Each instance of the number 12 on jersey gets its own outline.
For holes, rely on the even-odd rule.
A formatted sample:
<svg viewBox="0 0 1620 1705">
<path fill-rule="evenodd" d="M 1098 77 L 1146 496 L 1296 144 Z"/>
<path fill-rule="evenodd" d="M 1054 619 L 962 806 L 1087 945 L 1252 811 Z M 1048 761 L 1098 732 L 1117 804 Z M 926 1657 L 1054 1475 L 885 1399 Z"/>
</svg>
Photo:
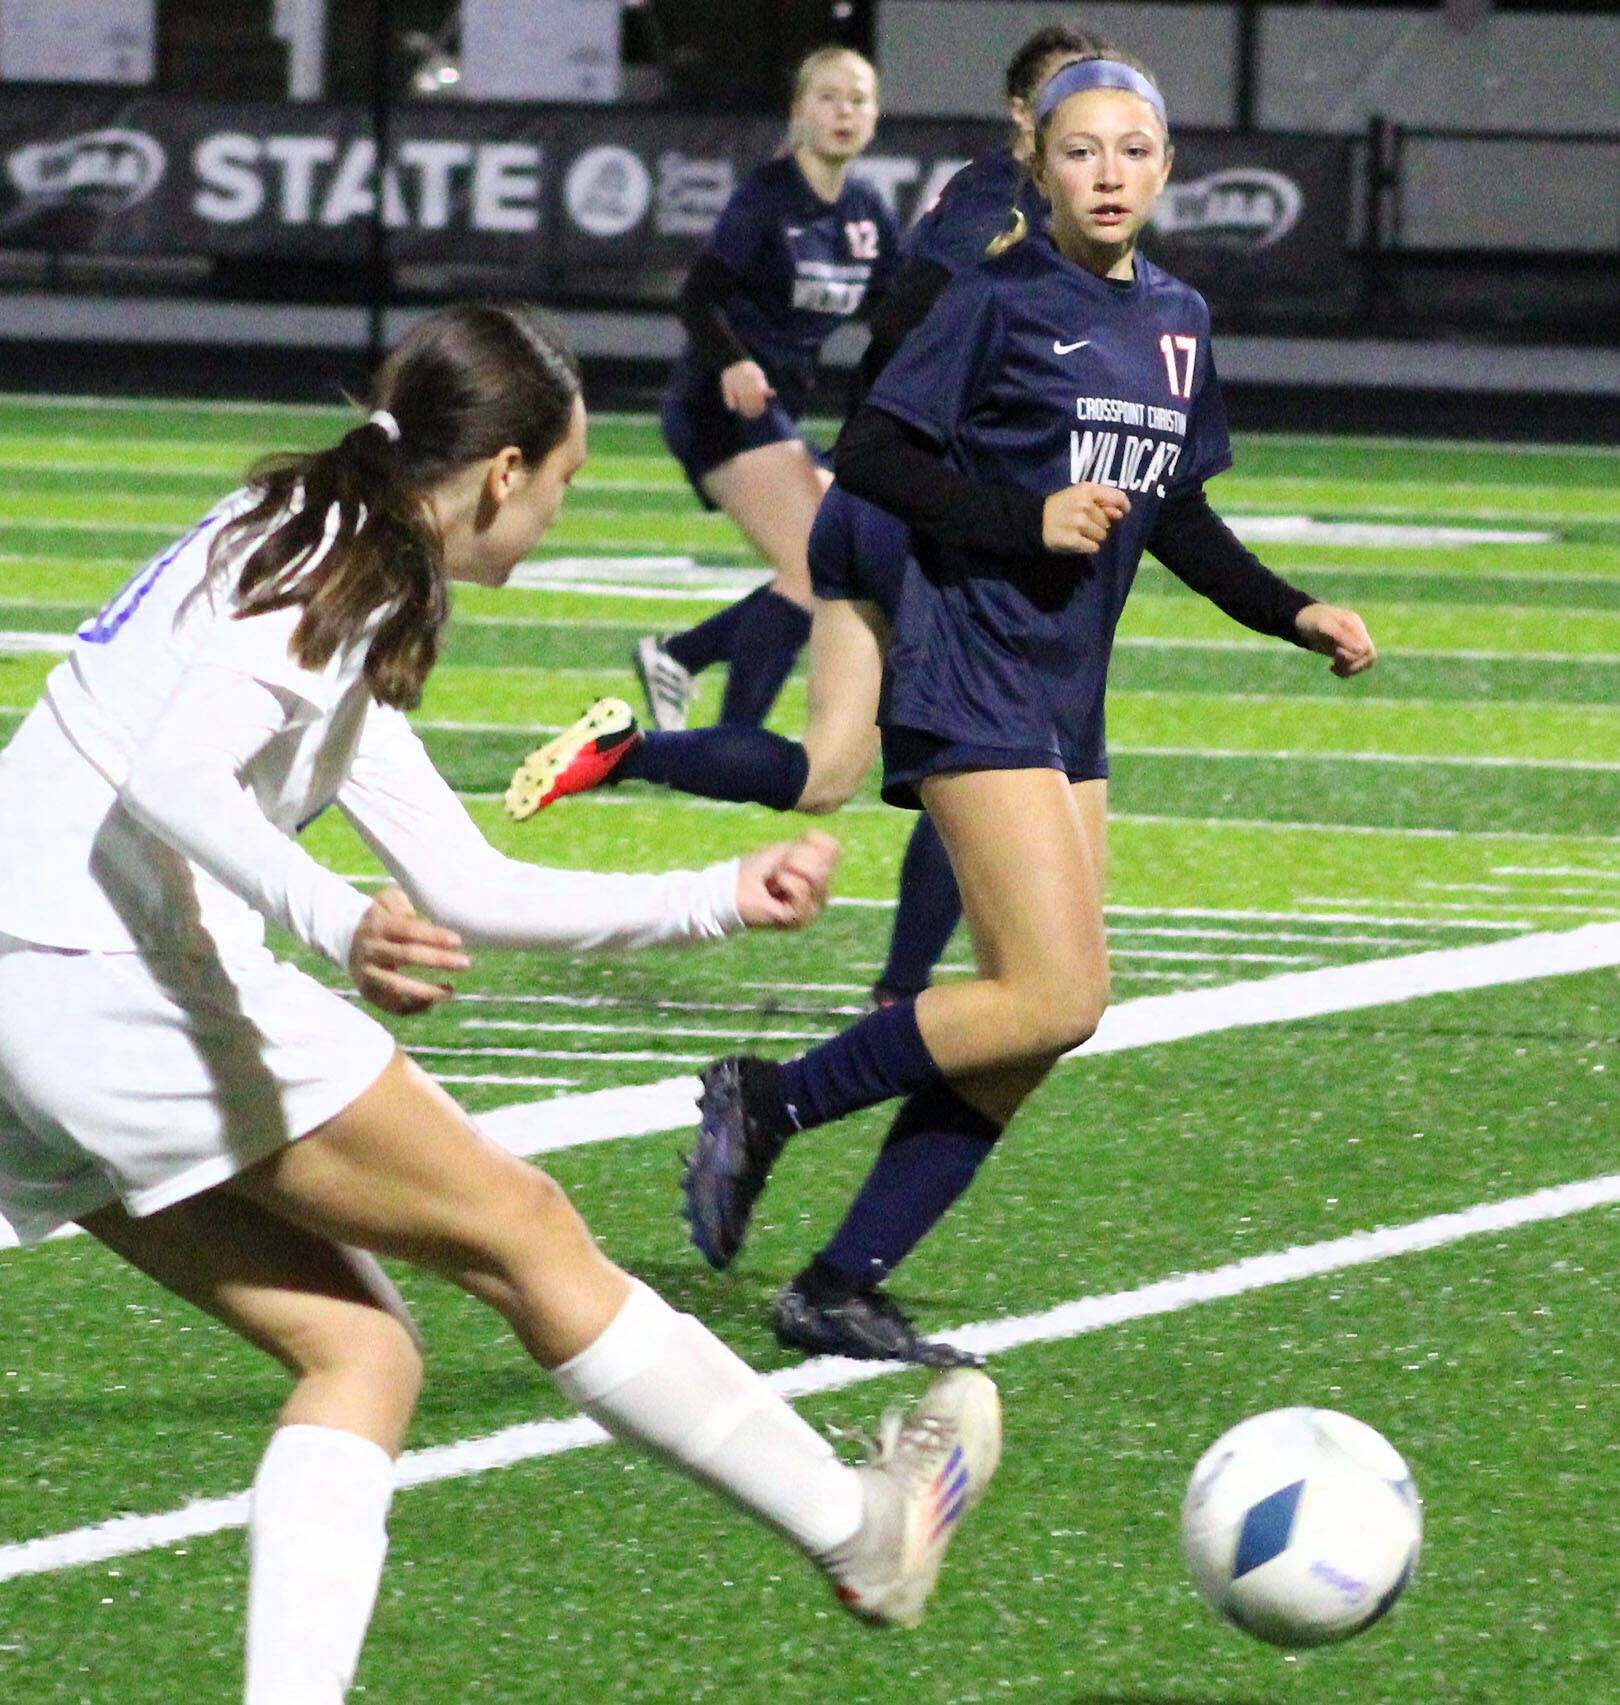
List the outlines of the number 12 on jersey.
<svg viewBox="0 0 1620 1705">
<path fill-rule="evenodd" d="M 1165 333 L 1160 339 L 1159 346 L 1165 362 L 1171 396 L 1184 399 L 1191 397 L 1194 366 L 1197 346 L 1197 337 Z M 1184 356 L 1184 363 L 1178 373 L 1177 355 Z"/>
</svg>

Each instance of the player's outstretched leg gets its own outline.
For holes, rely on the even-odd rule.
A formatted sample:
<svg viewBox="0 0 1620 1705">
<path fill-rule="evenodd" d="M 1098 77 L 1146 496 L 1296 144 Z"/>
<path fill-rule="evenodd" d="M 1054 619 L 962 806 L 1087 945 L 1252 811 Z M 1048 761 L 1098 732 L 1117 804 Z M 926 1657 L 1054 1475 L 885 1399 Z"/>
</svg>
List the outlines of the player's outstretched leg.
<svg viewBox="0 0 1620 1705">
<path fill-rule="evenodd" d="M 614 1434 L 637 1444 L 726 1496 L 789 1540 L 830 1577 L 844 1605 L 867 1620 L 911 1626 L 932 1589 L 944 1546 L 959 1518 L 982 1494 L 1000 1451 L 995 1386 L 978 1374 L 971 1385 L 936 1384 L 909 1417 L 886 1420 L 875 1462 L 855 1469 L 753 1369 L 690 1315 L 682 1314 L 606 1259 L 555 1182 L 489 1143 L 415 1067 L 398 1058 L 371 1089 L 329 1123 L 233 1180 L 229 1188 L 297 1221 L 312 1219 L 341 1244 L 366 1244 L 436 1271 L 496 1308 L 571 1400 Z"/>
<path fill-rule="evenodd" d="M 818 1100 L 799 1106 L 800 1089 L 788 1087 L 788 1073 L 816 1096 L 835 1096 L 846 1101 L 832 1116 L 940 1082 L 942 1075 L 917 1029 L 913 998 L 880 1009 L 788 1066 L 749 1057 L 724 1058 L 703 1072 L 698 1138 L 684 1162 L 682 1189 L 693 1242 L 712 1267 L 725 1269 L 740 1251 L 755 1204 L 781 1148 L 795 1131 L 827 1122 L 829 1109 Z M 806 1078 L 802 1062 L 832 1057 L 816 1081 Z"/>
<path fill-rule="evenodd" d="M 778 1343 L 814 1354 L 913 1361 L 931 1365 L 977 1365 L 978 1357 L 951 1344 L 920 1337 L 896 1303 L 879 1288 L 964 1195 L 1001 1137 L 1005 1122 L 989 1119 L 949 1082 L 910 1096 L 901 1106 L 885 1142 L 834 1235 L 775 1299 L 772 1314 Z M 1042 1074 L 1039 1068 L 1015 1068 L 1017 1082 L 979 1083 L 960 1087 L 992 1091 L 1006 1101 L 1033 1091 Z"/>
<path fill-rule="evenodd" d="M 606 698 L 596 701 L 572 726 L 528 755 L 516 771 L 505 793 L 506 812 L 515 819 L 525 819 L 562 797 L 599 786 L 643 738 L 630 707 L 620 699 Z"/>
</svg>

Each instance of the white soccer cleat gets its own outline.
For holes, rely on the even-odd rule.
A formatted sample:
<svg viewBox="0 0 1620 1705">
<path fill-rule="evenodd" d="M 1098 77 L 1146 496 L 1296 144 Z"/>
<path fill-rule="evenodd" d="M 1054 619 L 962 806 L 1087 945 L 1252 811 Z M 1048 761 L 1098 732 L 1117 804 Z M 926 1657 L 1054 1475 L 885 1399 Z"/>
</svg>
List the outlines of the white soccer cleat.
<svg viewBox="0 0 1620 1705">
<path fill-rule="evenodd" d="M 613 697 L 596 701 L 571 727 L 532 753 L 521 763 L 505 793 L 506 812 L 515 819 L 524 819 L 563 796 L 600 786 L 642 738 L 635 718 L 627 703 Z"/>
<path fill-rule="evenodd" d="M 692 674 L 665 649 L 665 635 L 648 635 L 638 640 L 633 653 L 634 666 L 642 686 L 654 726 L 660 731 L 679 731 L 686 729 L 688 709 L 696 691 L 696 683 Z"/>
<path fill-rule="evenodd" d="M 824 1562 L 842 1604 L 862 1620 L 908 1628 L 917 1626 L 937 1581 L 944 1554 L 960 1520 L 979 1502 L 999 1462 L 1001 1446 L 1000 1399 L 992 1379 L 977 1369 L 955 1368 L 938 1378 L 908 1415 L 897 1409 L 884 1415 L 873 1462 L 857 1469 L 864 1482 L 865 1503 L 861 1529 Z"/>
</svg>

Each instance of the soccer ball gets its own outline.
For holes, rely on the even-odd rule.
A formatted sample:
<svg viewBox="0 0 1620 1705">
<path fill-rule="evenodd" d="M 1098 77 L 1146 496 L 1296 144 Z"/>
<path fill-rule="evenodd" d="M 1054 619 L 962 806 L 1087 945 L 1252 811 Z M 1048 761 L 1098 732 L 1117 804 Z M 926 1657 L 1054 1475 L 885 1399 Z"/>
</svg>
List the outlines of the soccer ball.
<svg viewBox="0 0 1620 1705">
<path fill-rule="evenodd" d="M 1182 1552 L 1198 1592 L 1217 1614 L 1263 1641 L 1299 1649 L 1345 1639 L 1368 1627 L 1390 1609 L 1415 1571 L 1422 1533 L 1422 1505 L 1401 1455 L 1372 1427 L 1333 1410 L 1298 1407 L 1258 1414 L 1234 1426 L 1205 1451 L 1191 1477 L 1181 1516 Z"/>
</svg>

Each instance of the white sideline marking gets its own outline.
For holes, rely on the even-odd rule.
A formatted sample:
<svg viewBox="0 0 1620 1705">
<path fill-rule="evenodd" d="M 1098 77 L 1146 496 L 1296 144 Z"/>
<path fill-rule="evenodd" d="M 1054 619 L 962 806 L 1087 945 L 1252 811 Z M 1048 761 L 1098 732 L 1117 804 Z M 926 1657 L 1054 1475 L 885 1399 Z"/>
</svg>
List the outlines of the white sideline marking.
<svg viewBox="0 0 1620 1705">
<path fill-rule="evenodd" d="M 1109 958 L 1112 963 L 1122 959 L 1151 959 L 1181 961 L 1192 960 L 1213 961 L 1219 963 L 1258 963 L 1304 965 L 1322 959 L 1320 954 L 1207 951 L 1179 949 L 1119 948 L 1110 947 Z M 1321 944 L 1334 945 L 1329 937 L 1316 938 Z"/>
<path fill-rule="evenodd" d="M 1552 877 L 1575 877 L 1601 879 L 1607 881 L 1620 881 L 1620 868 L 1594 868 L 1563 866 L 1497 866 L 1492 869 L 1493 874 L 1539 878 Z"/>
<path fill-rule="evenodd" d="M 706 1064 L 713 1056 L 713 1052 L 687 1054 L 657 1050 L 628 1050 L 546 1049 L 525 1047 L 428 1045 L 409 1044 L 404 1050 L 413 1057 L 430 1056 L 473 1058 L 502 1058 L 564 1061 L 579 1064 L 595 1062 L 670 1063 Z"/>
<path fill-rule="evenodd" d="M 1607 906 L 1545 903 L 1525 903 L 1515 898 L 1511 903 L 1513 912 L 1527 914 L 1573 914 L 1603 912 L 1612 916 L 1612 898 Z M 1322 896 L 1302 895 L 1301 904 L 1315 904 L 1348 907 L 1388 903 L 1382 897 L 1370 897 L 1364 900 L 1351 896 Z M 1434 911 L 1472 910 L 1477 902 L 1447 901 L 1408 896 L 1399 903 Z M 1436 922 L 1444 924 L 1447 920 L 1437 918 Z"/>
<path fill-rule="evenodd" d="M 1469 1237 L 1512 1229 L 1620 1203 L 1620 1175 L 1612 1174 L 1388 1227 L 1244 1259 L 1202 1272 L 1173 1276 L 1127 1291 L 1078 1299 L 1032 1315 L 970 1324 L 941 1334 L 983 1355 L 1071 1338 L 1125 1322 L 1161 1315 L 1279 1285 L 1441 1247 Z M 250 1499 L 246 1491 L 190 1504 L 159 1515 L 121 1517 L 79 1529 L 0 1546 L 0 1581 L 92 1564 L 246 1525 Z M 409 1452 L 399 1460 L 397 1484 L 403 1489 L 453 1479 L 606 1442 L 609 1436 L 592 1421 L 579 1417 L 515 1425 L 482 1438 Z M 784 1398 L 840 1390 L 906 1370 L 905 1365 L 824 1357 L 764 1376 L 768 1385 Z"/>
<path fill-rule="evenodd" d="M 64 654 L 70 650 L 74 641 L 73 633 L 43 633 L 20 631 L 0 632 L 0 655 L 18 655 L 35 653 Z"/>
<path fill-rule="evenodd" d="M 1519 936 L 1481 946 L 1429 950 L 1407 955 L 1124 1001 L 1109 1008 L 1095 1037 L 1075 1054 L 1090 1056 L 1251 1025 L 1296 1019 L 1620 964 L 1620 924 L 1604 923 L 1564 932 Z M 694 1122 L 698 1079 L 688 1076 L 510 1106 L 479 1114 L 479 1125 L 496 1141 L 516 1154 L 533 1155 L 587 1143 L 673 1130 Z M 545 1059 L 580 1063 L 592 1060 L 704 1064 L 706 1056 L 634 1051 L 583 1053 L 565 1050 L 423 1045 L 410 1049 L 414 1057 Z M 1292 918 L 1294 914 L 1124 907 L 1120 911 L 1160 915 Z M 0 1219 L 0 1248 L 15 1246 L 9 1227 Z"/>
<path fill-rule="evenodd" d="M 1394 548 L 1409 546 L 1417 548 L 1458 547 L 1479 544 L 1525 544 L 1553 542 L 1558 536 L 1552 532 L 1389 523 L 1323 522 L 1304 516 L 1235 514 L 1225 517 L 1230 528 L 1243 541 Z"/>
<path fill-rule="evenodd" d="M 1469 930 L 1510 931 L 1524 927 L 1514 920 L 1473 918 L 1463 919 L 1367 914 L 1363 912 L 1280 911 L 1186 907 L 1157 907 L 1109 904 L 1104 910 L 1108 919 L 1131 916 L 1201 918 L 1324 924 L 1353 923 L 1407 928 L 1418 931 Z M 828 903 L 833 906 L 879 909 L 893 909 L 897 902 L 892 898 L 872 898 L 834 895 Z M 1385 903 L 1348 899 L 1334 904 L 1357 905 Z"/>
<path fill-rule="evenodd" d="M 1620 964 L 1620 924 L 1603 922 L 1563 932 L 1534 934 L 1482 945 L 1422 951 L 1392 958 L 1286 973 L 1251 981 L 1137 997 L 1109 1007 L 1095 1036 L 1067 1057 L 1081 1059 L 1243 1027 L 1289 1021 Z M 513 1152 L 532 1155 L 619 1136 L 646 1135 L 694 1124 L 698 1079 L 688 1076 L 638 1087 L 626 1129 L 597 1114 L 597 1104 L 629 1092 L 615 1090 L 497 1109 L 478 1116 L 484 1131 Z"/>
</svg>

